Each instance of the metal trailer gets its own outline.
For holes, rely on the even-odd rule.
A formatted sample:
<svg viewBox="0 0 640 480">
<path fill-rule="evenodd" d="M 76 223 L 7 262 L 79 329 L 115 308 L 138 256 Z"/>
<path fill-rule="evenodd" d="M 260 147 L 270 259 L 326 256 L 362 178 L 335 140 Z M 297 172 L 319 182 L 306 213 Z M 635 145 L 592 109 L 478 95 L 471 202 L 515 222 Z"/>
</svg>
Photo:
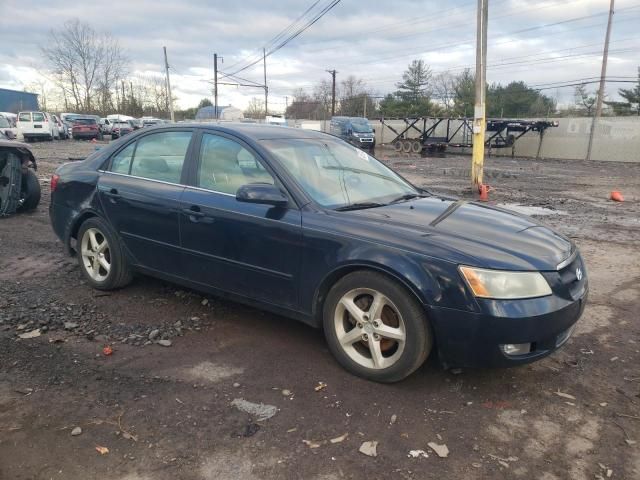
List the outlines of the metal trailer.
<svg viewBox="0 0 640 480">
<path fill-rule="evenodd" d="M 414 119 L 404 118 L 405 128 L 399 131 L 388 123 L 390 119 L 380 118 L 382 128 L 387 128 L 396 134 L 395 138 L 390 142 L 398 152 L 410 153 L 435 152 L 444 152 L 449 147 L 472 148 L 473 126 L 473 118 L 425 117 L 420 117 Z M 504 148 L 511 147 L 513 156 L 516 141 L 524 135 L 530 132 L 538 132 L 540 140 L 538 151 L 539 154 L 545 129 L 558 126 L 558 121 L 505 119 L 488 119 L 487 124 L 485 142 L 485 146 L 489 148 Z M 408 134 L 416 131 L 419 135 L 414 138 L 409 138 Z M 436 129 L 444 130 L 444 135 L 436 136 Z"/>
</svg>

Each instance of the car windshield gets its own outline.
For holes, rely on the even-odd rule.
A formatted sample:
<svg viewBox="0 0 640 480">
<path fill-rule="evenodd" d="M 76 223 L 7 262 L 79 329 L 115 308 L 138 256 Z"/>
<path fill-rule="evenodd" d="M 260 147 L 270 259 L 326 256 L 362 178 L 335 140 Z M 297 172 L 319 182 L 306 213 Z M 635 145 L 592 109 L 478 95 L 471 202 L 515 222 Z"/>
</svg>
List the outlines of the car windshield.
<svg viewBox="0 0 640 480">
<path fill-rule="evenodd" d="M 377 160 L 363 151 L 340 140 L 328 139 L 319 140 L 311 139 L 279 139 L 262 141 L 266 148 L 296 180 L 311 198 L 322 207 L 337 209 L 365 208 L 378 206 L 407 197 L 420 196 L 419 192 L 411 185 Z"/>
<path fill-rule="evenodd" d="M 79 125 L 94 125 L 96 124 L 96 120 L 92 118 L 75 118 L 73 121 L 74 124 Z"/>
<path fill-rule="evenodd" d="M 370 133 L 373 131 L 371 126 L 368 121 L 364 120 L 352 120 L 351 123 L 353 131 L 357 133 Z"/>
</svg>

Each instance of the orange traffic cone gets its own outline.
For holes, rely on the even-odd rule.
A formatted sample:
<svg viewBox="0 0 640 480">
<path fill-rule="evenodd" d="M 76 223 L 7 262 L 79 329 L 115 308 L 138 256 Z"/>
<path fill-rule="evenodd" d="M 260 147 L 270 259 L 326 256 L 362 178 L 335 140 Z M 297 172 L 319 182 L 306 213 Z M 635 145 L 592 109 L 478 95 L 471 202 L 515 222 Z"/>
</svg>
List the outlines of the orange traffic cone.
<svg viewBox="0 0 640 480">
<path fill-rule="evenodd" d="M 489 190 L 489 186 L 487 185 L 481 184 L 479 188 L 479 191 L 480 195 L 479 200 L 485 202 L 489 200 L 488 195 Z"/>
<path fill-rule="evenodd" d="M 610 195 L 610 199 L 617 202 L 624 202 L 624 199 L 622 195 L 619 191 L 612 191 Z"/>
</svg>

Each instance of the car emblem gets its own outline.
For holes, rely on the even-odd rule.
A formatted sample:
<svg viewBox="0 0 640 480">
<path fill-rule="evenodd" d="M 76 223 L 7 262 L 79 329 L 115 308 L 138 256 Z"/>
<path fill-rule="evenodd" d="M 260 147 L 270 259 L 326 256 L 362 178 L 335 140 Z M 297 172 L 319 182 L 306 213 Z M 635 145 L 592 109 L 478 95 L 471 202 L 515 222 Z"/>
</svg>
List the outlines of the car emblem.
<svg viewBox="0 0 640 480">
<path fill-rule="evenodd" d="M 579 266 L 576 270 L 575 274 L 578 281 L 581 281 L 583 277 L 583 273 L 580 267 Z"/>
</svg>

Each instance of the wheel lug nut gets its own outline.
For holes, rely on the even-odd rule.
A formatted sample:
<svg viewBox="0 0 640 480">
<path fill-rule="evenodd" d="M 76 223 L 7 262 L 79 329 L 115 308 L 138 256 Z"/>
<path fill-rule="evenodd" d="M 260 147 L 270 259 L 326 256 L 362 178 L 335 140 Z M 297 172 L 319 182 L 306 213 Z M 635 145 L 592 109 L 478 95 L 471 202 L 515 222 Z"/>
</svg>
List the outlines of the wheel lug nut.
<svg viewBox="0 0 640 480">
<path fill-rule="evenodd" d="M 379 323 L 376 321 L 374 321 L 373 324 L 373 326 L 377 328 L 379 327 Z"/>
<path fill-rule="evenodd" d="M 380 336 L 378 334 L 374 334 L 374 339 L 376 340 L 380 340 Z"/>
<path fill-rule="evenodd" d="M 357 326 L 357 327 L 361 329 L 363 328 L 363 324 L 362 323 L 358 323 Z"/>
<path fill-rule="evenodd" d="M 364 341 L 368 341 L 368 336 L 367 334 L 363 334 L 362 338 L 363 338 Z"/>
</svg>

